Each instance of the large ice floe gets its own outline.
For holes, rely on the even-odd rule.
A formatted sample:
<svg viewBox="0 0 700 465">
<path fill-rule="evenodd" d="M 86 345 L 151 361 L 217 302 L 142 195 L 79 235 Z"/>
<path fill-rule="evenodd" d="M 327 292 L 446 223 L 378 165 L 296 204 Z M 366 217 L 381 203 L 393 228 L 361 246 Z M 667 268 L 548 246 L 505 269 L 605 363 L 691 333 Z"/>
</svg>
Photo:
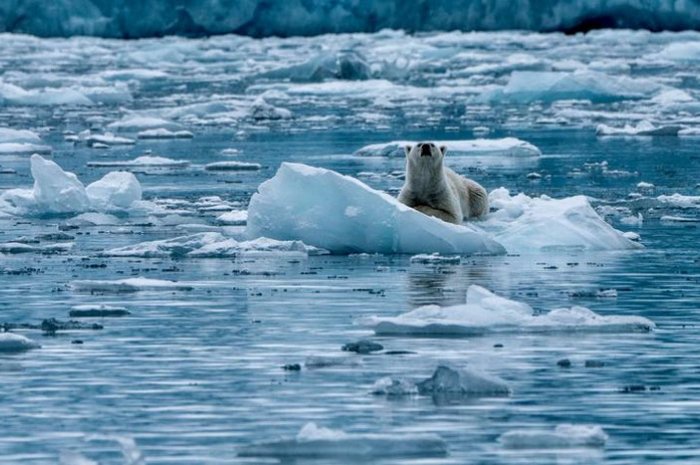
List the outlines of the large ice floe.
<svg viewBox="0 0 700 465">
<path fill-rule="evenodd" d="M 30 158 L 32 176 L 34 180 L 33 189 L 11 189 L 0 195 L 0 211 L 18 216 L 31 215 L 50 215 L 74 213 L 80 213 L 88 211 L 103 211 L 122 210 L 141 200 L 142 191 L 138 181 L 131 173 L 121 172 L 109 173 L 101 179 L 85 187 L 75 174 L 63 171 L 57 164 L 36 154 Z"/>
<path fill-rule="evenodd" d="M 579 425 L 563 424 L 558 426 L 553 430 L 546 430 L 524 429 L 509 431 L 505 433 L 498 438 L 498 442 L 507 448 L 520 449 L 556 449 L 590 447 L 603 447 L 608 439 L 608 436 L 599 425 Z"/>
<path fill-rule="evenodd" d="M 265 238 L 259 238 L 248 241 L 239 241 L 216 232 L 206 232 L 169 239 L 145 242 L 105 251 L 100 255 L 114 257 L 140 257 L 144 258 L 165 257 L 215 258 L 234 257 L 243 254 L 268 253 L 289 253 L 317 255 L 326 253 L 326 251 L 306 245 L 299 241 L 281 241 Z"/>
<path fill-rule="evenodd" d="M 505 248 L 470 225 L 461 226 L 453 225 L 425 215 L 398 202 L 395 198 L 371 188 L 356 179 L 325 169 L 294 163 L 283 163 L 273 178 L 261 184 L 249 203 L 246 233 L 248 237 L 255 238 L 263 236 L 283 241 L 296 240 L 340 254 L 361 252 L 372 253 L 401 253 L 412 254 L 426 252 L 455 253 L 505 253 Z"/>
<path fill-rule="evenodd" d="M 490 156 L 536 157 L 541 155 L 541 151 L 531 143 L 512 137 L 508 137 L 501 139 L 484 139 L 466 140 L 440 141 L 434 142 L 439 146 L 446 146 L 451 155 Z M 356 151 L 354 155 L 363 156 L 405 157 L 404 148 L 409 145 L 414 145 L 416 141 L 393 141 L 391 142 L 367 145 Z"/>
<path fill-rule="evenodd" d="M 421 307 L 395 317 L 370 316 L 358 320 L 360 324 L 373 328 L 377 335 L 450 336 L 475 336 L 493 333 L 508 332 L 541 333 L 571 332 L 622 333 L 649 332 L 655 328 L 655 324 L 650 320 L 637 316 L 610 315 L 606 316 L 598 314 L 584 307 L 558 308 L 544 314 L 536 314 L 530 305 L 497 296 L 486 289 L 472 284 L 468 289 L 465 304 L 446 307 L 431 305 Z"/>
<path fill-rule="evenodd" d="M 358 460 L 387 457 L 396 458 L 445 456 L 448 452 L 447 445 L 443 439 L 436 435 L 432 434 L 401 433 L 392 435 L 386 434 L 353 434 L 327 428 L 319 427 L 314 423 L 308 423 L 300 431 L 295 438 L 290 438 L 253 444 L 239 448 L 238 455 L 244 457 L 271 457 L 290 460 L 297 459 L 342 458 Z"/>
<path fill-rule="evenodd" d="M 498 210 L 488 215 L 485 221 L 453 225 L 425 215 L 405 206 L 389 195 L 375 190 L 357 180 L 326 169 L 291 163 L 283 163 L 276 175 L 260 185 L 249 204 L 246 234 L 250 238 L 264 236 L 279 240 L 297 240 L 339 254 L 360 252 L 414 254 L 421 253 L 462 254 L 485 253 L 491 254 L 554 251 L 635 249 L 643 246 L 630 240 L 606 223 L 595 211 L 585 197 L 579 196 L 558 200 L 545 197 L 531 198 L 523 194 L 512 196 L 503 188 L 493 191 L 490 196 L 491 205 Z"/>
</svg>

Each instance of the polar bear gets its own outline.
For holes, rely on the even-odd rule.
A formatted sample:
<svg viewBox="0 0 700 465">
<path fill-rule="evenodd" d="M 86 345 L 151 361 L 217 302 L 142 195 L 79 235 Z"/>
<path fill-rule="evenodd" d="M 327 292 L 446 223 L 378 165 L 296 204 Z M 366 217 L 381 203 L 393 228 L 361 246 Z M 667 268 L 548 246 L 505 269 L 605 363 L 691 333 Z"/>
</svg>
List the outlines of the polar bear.
<svg viewBox="0 0 700 465">
<path fill-rule="evenodd" d="M 398 197 L 400 202 L 427 215 L 436 217 L 450 223 L 461 224 L 464 219 L 478 218 L 483 216 L 489 211 L 487 191 L 476 182 L 462 177 L 444 165 L 444 158 L 447 147 L 442 146 L 438 148 L 434 143 L 424 142 L 405 147 L 406 157 L 406 178 L 405 183 Z"/>
</svg>

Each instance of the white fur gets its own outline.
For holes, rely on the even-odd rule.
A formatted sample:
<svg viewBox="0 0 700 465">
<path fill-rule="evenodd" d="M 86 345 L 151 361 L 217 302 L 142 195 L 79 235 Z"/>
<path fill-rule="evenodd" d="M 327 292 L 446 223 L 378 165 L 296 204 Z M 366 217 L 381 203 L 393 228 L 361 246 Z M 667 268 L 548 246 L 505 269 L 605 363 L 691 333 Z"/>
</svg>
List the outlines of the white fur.
<svg viewBox="0 0 700 465">
<path fill-rule="evenodd" d="M 406 146 L 406 180 L 398 198 L 400 202 L 425 214 L 439 218 L 450 223 L 461 224 L 464 219 L 478 218 L 484 216 L 488 211 L 488 196 L 486 190 L 476 182 L 462 177 L 444 165 L 444 158 L 446 147 L 438 147 L 431 143 L 420 143 L 412 147 Z"/>
</svg>

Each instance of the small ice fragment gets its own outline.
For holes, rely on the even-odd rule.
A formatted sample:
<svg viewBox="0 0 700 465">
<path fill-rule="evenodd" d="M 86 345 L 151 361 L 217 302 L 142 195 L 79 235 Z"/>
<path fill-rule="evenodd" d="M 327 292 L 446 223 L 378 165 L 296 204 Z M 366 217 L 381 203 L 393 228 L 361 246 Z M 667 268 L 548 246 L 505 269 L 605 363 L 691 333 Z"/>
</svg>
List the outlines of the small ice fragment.
<svg viewBox="0 0 700 465">
<path fill-rule="evenodd" d="M 38 343 L 22 335 L 6 332 L 0 334 L 0 353 L 13 353 L 24 352 L 41 347 Z"/>
<path fill-rule="evenodd" d="M 204 168 L 208 171 L 245 171 L 258 170 L 263 169 L 261 165 L 257 163 L 244 162 L 238 161 L 226 161 L 222 162 L 215 162 L 207 164 Z"/>
<path fill-rule="evenodd" d="M 604 447 L 608 437 L 601 427 L 596 425 L 579 425 L 563 424 L 556 427 L 553 431 L 541 430 L 530 430 L 526 429 L 509 431 L 500 436 L 498 440 L 504 447 L 518 449 L 553 449 L 587 447 Z"/>
</svg>

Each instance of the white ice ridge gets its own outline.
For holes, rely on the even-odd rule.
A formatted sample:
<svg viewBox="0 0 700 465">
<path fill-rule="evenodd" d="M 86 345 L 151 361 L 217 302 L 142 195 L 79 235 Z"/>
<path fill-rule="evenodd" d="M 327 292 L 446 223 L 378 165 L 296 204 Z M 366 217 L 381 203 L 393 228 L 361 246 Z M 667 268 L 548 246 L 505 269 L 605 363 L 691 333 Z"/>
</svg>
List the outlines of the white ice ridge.
<svg viewBox="0 0 700 465">
<path fill-rule="evenodd" d="M 536 198 L 521 194 L 511 196 L 506 188 L 499 188 L 489 193 L 489 204 L 497 210 L 489 214 L 484 221 L 478 223 L 478 227 L 504 246 L 511 253 L 542 252 L 550 251 L 579 250 L 596 251 L 634 249 L 644 248 L 641 244 L 631 241 L 621 232 L 615 229 L 603 220 L 592 207 L 585 196 L 577 196 L 560 199 L 554 199 L 544 196 Z"/>
<path fill-rule="evenodd" d="M 119 280 L 76 280 L 71 282 L 70 286 L 74 291 L 81 292 L 127 293 L 131 292 L 164 290 L 169 291 L 173 290 L 180 291 L 189 291 L 193 289 L 193 285 L 174 281 L 138 277 Z"/>
<path fill-rule="evenodd" d="M 359 320 L 360 324 L 373 328 L 377 335 L 450 336 L 472 336 L 502 332 L 547 333 L 566 332 L 619 333 L 650 332 L 656 325 L 645 317 L 615 315 L 603 316 L 583 307 L 559 308 L 542 315 L 535 314 L 534 310 L 527 304 L 500 297 L 477 285 L 472 285 L 468 288 L 466 304 L 444 307 L 433 305 L 423 306 L 395 317 L 370 316 Z"/>
<path fill-rule="evenodd" d="M 563 424 L 558 426 L 553 430 L 538 430 L 522 429 L 509 431 L 500 436 L 498 440 L 504 447 L 516 449 L 555 449 L 570 448 L 593 447 L 603 447 L 608 439 L 608 436 L 599 425 L 579 425 Z"/>
<path fill-rule="evenodd" d="M 117 257 L 140 257 L 144 258 L 165 257 L 216 258 L 233 257 L 243 254 L 266 253 L 291 253 L 315 255 L 326 253 L 326 251 L 306 245 L 300 241 L 279 241 L 262 237 L 248 241 L 239 241 L 216 232 L 204 232 L 168 239 L 144 242 L 133 245 L 112 249 L 101 253 L 102 256 Z"/>
<path fill-rule="evenodd" d="M 388 457 L 393 458 L 422 457 L 430 457 L 443 456 L 447 454 L 447 446 L 444 440 L 435 434 L 420 434 L 405 432 L 394 434 L 351 434 L 343 431 L 320 427 L 313 423 L 308 423 L 300 431 L 295 438 L 291 438 L 253 444 L 242 447 L 237 454 L 242 457 L 272 457 L 280 459 L 309 459 L 330 458 L 367 459 Z"/>
<path fill-rule="evenodd" d="M 33 189 L 11 189 L 0 195 L 0 211 L 18 216 L 29 215 L 45 215 L 75 213 L 90 211 L 107 211 L 127 209 L 141 199 L 141 186 L 133 174 L 125 172 L 115 172 L 109 173 L 99 180 L 85 187 L 75 174 L 63 171 L 56 163 L 35 154 L 30 157 L 32 175 L 34 179 Z"/>
<path fill-rule="evenodd" d="M 89 161 L 86 166 L 95 167 L 119 167 L 123 168 L 144 167 L 180 168 L 186 167 L 191 163 L 187 160 L 174 160 L 169 158 L 157 156 L 140 156 L 133 160 L 123 161 Z"/>
<path fill-rule="evenodd" d="M 446 146 L 450 155 L 491 156 L 536 157 L 541 156 L 541 152 L 537 147 L 530 143 L 513 137 L 498 139 L 485 139 L 440 141 L 434 142 L 439 146 Z M 363 156 L 405 157 L 404 148 L 408 145 L 412 145 L 416 143 L 415 141 L 392 141 L 392 142 L 373 144 L 365 146 L 356 151 L 354 155 Z"/>
<path fill-rule="evenodd" d="M 17 334 L 6 332 L 0 334 L 0 353 L 14 353 L 23 352 L 41 347 L 38 343 L 24 336 Z"/>
<path fill-rule="evenodd" d="M 248 209 L 246 235 L 250 238 L 267 237 L 283 241 L 296 240 L 339 254 L 358 253 L 400 253 L 411 254 L 431 252 L 469 254 L 474 253 L 500 254 L 506 252 L 502 246 L 470 225 L 458 226 L 425 215 L 398 202 L 395 198 L 373 189 L 356 179 L 325 169 L 294 163 L 283 163 L 274 177 L 260 185 L 257 193 L 252 196 Z"/>
</svg>

